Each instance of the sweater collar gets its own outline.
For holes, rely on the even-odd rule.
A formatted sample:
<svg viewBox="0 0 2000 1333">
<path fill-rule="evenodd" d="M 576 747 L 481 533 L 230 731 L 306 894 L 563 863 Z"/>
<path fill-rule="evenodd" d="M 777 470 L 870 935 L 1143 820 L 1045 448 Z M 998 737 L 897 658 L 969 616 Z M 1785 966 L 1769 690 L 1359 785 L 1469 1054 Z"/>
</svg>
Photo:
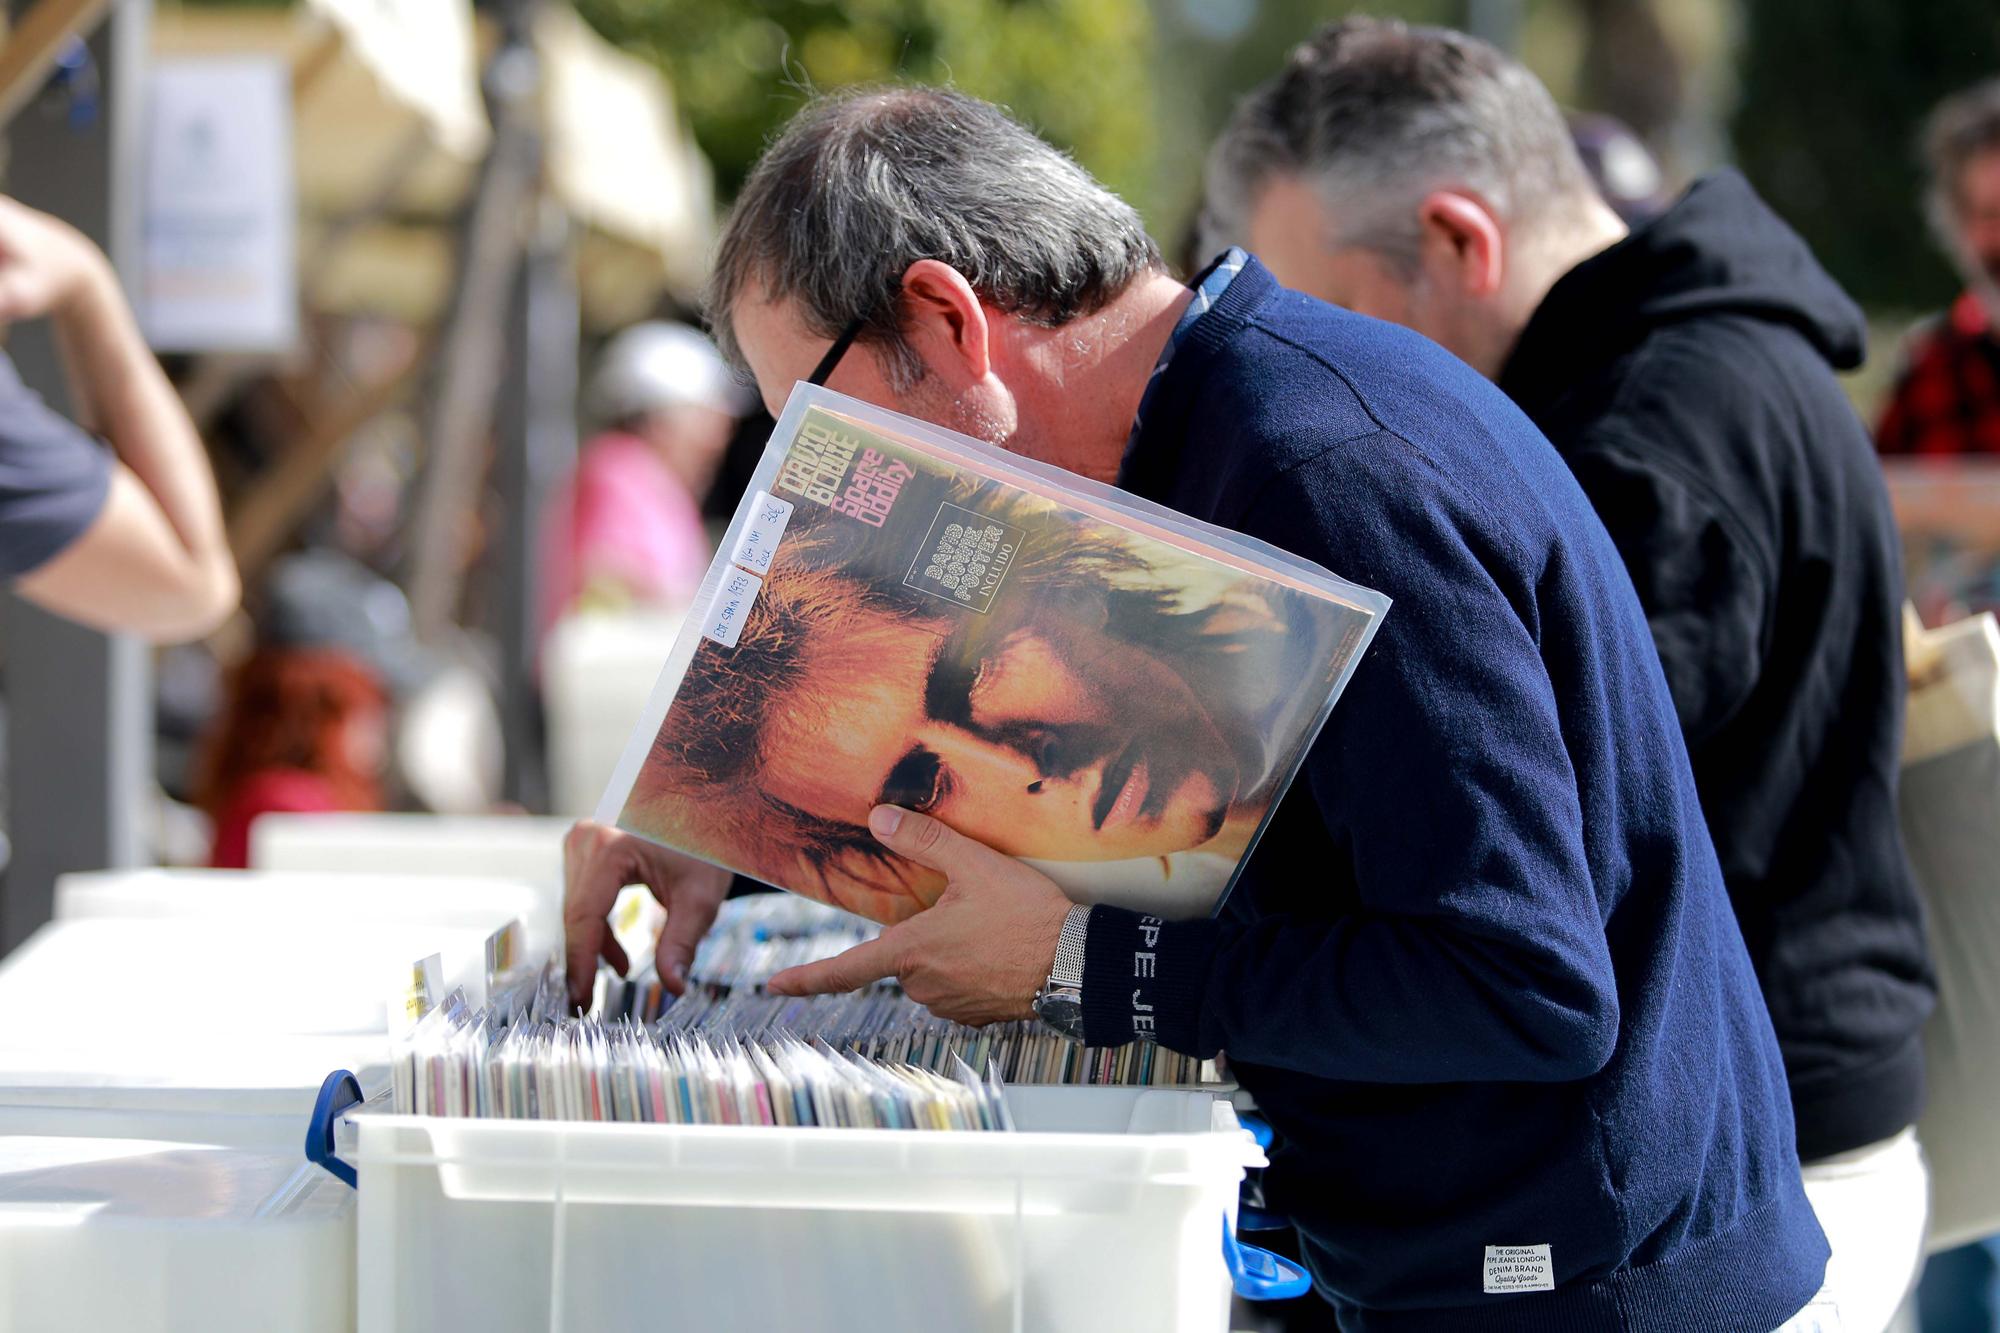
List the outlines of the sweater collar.
<svg viewBox="0 0 2000 1333">
<path fill-rule="evenodd" d="M 1117 486 L 1157 501 L 1169 493 L 1186 447 L 1186 407 L 1222 348 L 1249 323 L 1256 310 L 1279 288 L 1275 279 L 1255 257 L 1245 254 L 1240 268 L 1221 290 L 1213 292 L 1210 306 L 1183 329 L 1178 329 L 1172 357 L 1150 387 L 1143 417 L 1128 444 L 1118 472 Z"/>
<path fill-rule="evenodd" d="M 1239 247 L 1229 247 L 1191 282 L 1192 298 L 1163 346 L 1141 398 L 1126 445 L 1128 453 L 1141 431 L 1160 381 L 1179 346 L 1189 331 L 1223 294 L 1248 260 L 1248 253 Z"/>
</svg>

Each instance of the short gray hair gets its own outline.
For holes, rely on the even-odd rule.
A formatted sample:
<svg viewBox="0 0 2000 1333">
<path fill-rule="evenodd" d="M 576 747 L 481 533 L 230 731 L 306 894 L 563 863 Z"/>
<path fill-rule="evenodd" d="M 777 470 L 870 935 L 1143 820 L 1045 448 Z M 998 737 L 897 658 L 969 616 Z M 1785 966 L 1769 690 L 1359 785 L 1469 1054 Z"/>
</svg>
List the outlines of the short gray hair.
<svg viewBox="0 0 2000 1333">
<path fill-rule="evenodd" d="M 1942 101 L 1927 120 L 1922 139 L 1922 151 L 1928 177 L 1927 215 L 1942 245 L 1956 256 L 1958 244 L 1956 219 L 1962 175 L 1972 160 L 1984 152 L 2000 148 L 2000 78 L 1990 78 Z"/>
<path fill-rule="evenodd" d="M 1294 176 L 1322 197 L 1339 231 L 1329 244 L 1366 246 L 1407 272 L 1414 269 L 1419 232 L 1415 212 L 1424 195 L 1437 188 L 1469 189 L 1509 222 L 1533 221 L 1558 206 L 1572 206 L 1594 190 L 1562 116 L 1546 88 L 1528 70 L 1483 41 L 1452 30 L 1368 18 L 1352 18 L 1329 24 L 1293 51 L 1283 71 L 1243 99 L 1210 155 L 1201 232 L 1208 253 L 1243 240 L 1258 197 L 1275 177 Z"/>
<path fill-rule="evenodd" d="M 740 370 L 744 361 L 732 327 L 734 306 L 747 293 L 795 301 L 809 330 L 832 339 L 857 318 L 893 383 L 904 389 L 921 377 L 924 368 L 902 333 L 899 293 L 906 268 L 926 257 L 952 266 L 990 305 L 1052 328 L 1101 309 L 1162 259 L 1137 214 L 1072 160 L 987 102 L 947 89 L 877 89 L 818 98 L 804 108 L 765 151 L 740 192 L 722 235 L 705 304 L 721 351 Z"/>
</svg>

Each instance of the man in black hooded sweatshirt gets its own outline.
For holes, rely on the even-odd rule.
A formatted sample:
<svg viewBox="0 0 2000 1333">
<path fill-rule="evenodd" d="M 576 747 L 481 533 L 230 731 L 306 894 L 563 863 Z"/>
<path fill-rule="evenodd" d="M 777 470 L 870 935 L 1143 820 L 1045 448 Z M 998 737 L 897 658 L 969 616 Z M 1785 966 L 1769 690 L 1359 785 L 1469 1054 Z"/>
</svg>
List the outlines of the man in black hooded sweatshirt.
<svg viewBox="0 0 2000 1333">
<path fill-rule="evenodd" d="M 1704 177 L 1660 215 L 1630 231 L 1591 186 L 1551 97 L 1528 70 L 1459 32 L 1353 18 L 1329 26 L 1294 52 L 1284 72 L 1244 100 L 1210 159 L 1204 245 L 1247 244 L 1287 286 L 1426 333 L 1498 383 L 1563 453 L 1620 549 L 1645 607 L 1688 742 L 1705 813 L 1784 1054 L 1808 1189 L 1833 1249 L 1824 1299 L 1839 1305 L 1845 1333 L 1875 1333 L 1888 1323 L 1918 1265 L 1927 1203 L 1927 1174 L 1909 1131 L 1923 1100 L 1920 1031 L 1934 998 L 1921 915 L 1895 818 L 1903 697 L 1898 538 L 1869 439 L 1833 375 L 1863 361 L 1863 316 L 1803 244 L 1733 171 Z"/>
</svg>

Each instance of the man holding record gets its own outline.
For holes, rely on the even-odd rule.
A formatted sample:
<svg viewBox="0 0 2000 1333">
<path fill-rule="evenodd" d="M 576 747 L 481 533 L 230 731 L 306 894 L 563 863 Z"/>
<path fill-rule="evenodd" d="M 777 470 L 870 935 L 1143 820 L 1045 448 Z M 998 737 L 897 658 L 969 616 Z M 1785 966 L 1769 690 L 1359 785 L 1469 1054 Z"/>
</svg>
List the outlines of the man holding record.
<svg viewBox="0 0 2000 1333">
<path fill-rule="evenodd" d="M 846 990 L 892 974 L 941 1016 L 978 1023 L 1039 1013 L 1095 1046 L 1147 1039 L 1201 1057 L 1221 1052 L 1280 1133 L 1266 1195 L 1295 1218 L 1319 1289 L 1346 1330 L 1658 1330 L 1766 1333 L 1792 1320 L 1819 1290 L 1828 1249 L 1802 1191 L 1780 1054 L 1727 898 L 1647 623 L 1616 550 L 1559 456 L 1495 387 L 1426 339 L 1283 290 L 1255 260 L 1235 251 L 1188 286 L 1170 277 L 1132 210 L 994 107 L 951 92 L 908 89 L 821 99 L 803 110 L 746 181 L 720 247 L 710 309 L 723 352 L 749 369 L 774 412 L 801 378 L 968 434 L 1279 546 L 1392 598 L 1395 605 L 1219 914 L 1178 922 L 1114 906 L 1073 907 L 1049 876 L 915 809 L 877 806 L 868 825 L 886 850 L 933 870 L 945 886 L 933 905 L 844 956 L 779 975 L 779 992 Z M 569 969 L 586 984 L 601 953 L 623 966 L 602 920 L 620 885 L 643 881 L 670 907 L 659 962 L 674 987 L 723 893 L 727 875 L 608 828 L 584 824 L 570 838 Z"/>
</svg>

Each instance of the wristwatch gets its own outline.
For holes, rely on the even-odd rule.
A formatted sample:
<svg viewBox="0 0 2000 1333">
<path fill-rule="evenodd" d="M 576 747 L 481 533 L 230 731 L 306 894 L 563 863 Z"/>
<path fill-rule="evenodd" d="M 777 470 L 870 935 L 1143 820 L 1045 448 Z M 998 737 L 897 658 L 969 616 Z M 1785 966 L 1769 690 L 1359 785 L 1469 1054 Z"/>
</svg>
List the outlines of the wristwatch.
<svg viewBox="0 0 2000 1333">
<path fill-rule="evenodd" d="M 1082 1041 L 1084 1020 L 1081 991 L 1084 974 L 1085 944 L 1091 907 L 1086 904 L 1076 904 L 1069 909 L 1061 930 L 1052 971 L 1032 1002 L 1033 1011 L 1041 1022 L 1059 1035 L 1078 1041 Z"/>
</svg>

